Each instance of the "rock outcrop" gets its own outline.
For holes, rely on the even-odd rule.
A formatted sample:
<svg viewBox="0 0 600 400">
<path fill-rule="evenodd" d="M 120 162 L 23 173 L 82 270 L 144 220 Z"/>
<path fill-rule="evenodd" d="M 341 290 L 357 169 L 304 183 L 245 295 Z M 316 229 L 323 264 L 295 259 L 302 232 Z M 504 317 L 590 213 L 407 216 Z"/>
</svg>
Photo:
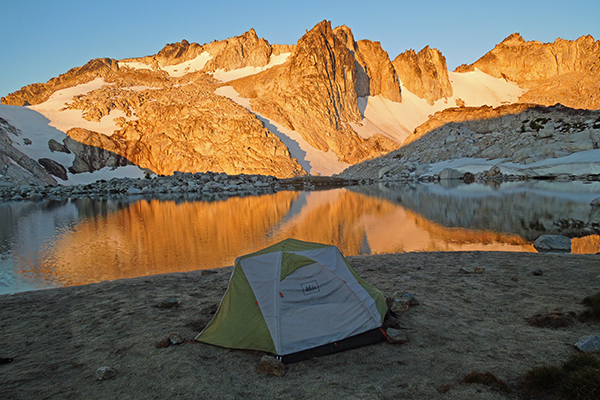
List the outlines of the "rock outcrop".
<svg viewBox="0 0 600 400">
<path fill-rule="evenodd" d="M 409 91 L 418 96 L 427 100 L 429 104 L 444 97 L 451 97 L 453 93 L 453 89 L 449 80 L 445 57 L 436 49 L 427 46 L 418 53 L 411 49 L 397 56 L 392 63 L 402 83 Z"/>
<path fill-rule="evenodd" d="M 272 47 L 266 40 L 258 37 L 254 29 L 252 29 L 242 35 L 221 42 L 209 44 L 205 46 L 206 50 L 213 55 L 212 59 L 208 61 L 203 70 L 209 72 L 213 72 L 219 69 L 226 71 L 232 70 L 249 66 L 260 67 L 264 66 L 268 64 L 272 53 Z"/>
<path fill-rule="evenodd" d="M 137 58 L 132 58 L 120 60 L 122 62 L 139 62 L 150 65 L 156 70 L 158 70 L 162 67 L 172 65 L 176 65 L 194 59 L 204 51 L 204 47 L 196 43 L 190 43 L 185 39 L 180 42 L 168 44 L 155 55 L 148 56 Z"/>
<path fill-rule="evenodd" d="M 356 42 L 352 33 L 351 29 L 344 25 L 333 29 L 334 33 L 348 49 L 355 59 L 356 81 L 355 90 L 358 97 L 373 96 L 381 95 L 386 98 L 393 101 L 401 102 L 401 92 L 396 72 L 390 60 L 387 52 L 383 50 L 380 43 L 367 40 L 361 40 Z"/>
<path fill-rule="evenodd" d="M 27 185 L 31 184 L 38 185 L 57 185 L 56 180 L 36 161 L 32 159 L 13 146 L 13 140 L 21 134 L 18 129 L 13 126 L 6 120 L 0 117 L 0 183 L 11 183 L 17 185 Z"/>
<path fill-rule="evenodd" d="M 496 124 L 492 120 L 501 116 L 518 114 L 530 108 L 535 107 L 535 104 L 530 104 L 518 103 L 516 104 L 505 105 L 494 108 L 489 106 L 473 107 L 455 107 L 442 110 L 435 113 L 424 123 L 417 127 L 414 131 L 412 135 L 408 136 L 404 143 L 407 144 L 415 141 L 421 138 L 427 134 L 449 123 L 461 123 L 467 121 L 481 121 L 481 125 L 486 126 L 481 130 L 490 132 L 497 128 Z"/>
<path fill-rule="evenodd" d="M 332 30 L 330 22 L 324 21 L 317 25 L 299 40 L 293 53 L 284 64 L 273 67 L 261 73 L 229 82 L 241 96 L 251 99 L 253 109 L 288 128 L 299 132 L 310 145 L 319 150 L 334 152 L 340 161 L 352 164 L 390 151 L 399 145 L 378 134 L 365 140 L 353 131 L 348 123 L 359 122 L 362 118 L 357 103 L 355 58 L 346 45 Z"/>
<path fill-rule="evenodd" d="M 402 100 L 399 81 L 395 70 L 390 60 L 387 52 L 383 50 L 380 43 L 367 40 L 361 40 L 357 42 L 357 62 L 364 70 L 369 79 L 369 90 L 368 95 L 373 96 L 381 95 L 386 98 L 393 101 L 398 102 Z"/>
<path fill-rule="evenodd" d="M 560 172 L 556 172 L 550 167 L 538 166 L 528 173 L 527 166 L 542 160 L 565 157 L 575 153 L 600 148 L 600 111 L 571 109 L 560 105 L 549 107 L 521 104 L 493 107 L 468 108 L 466 113 L 461 112 L 462 109 L 451 109 L 438 113 L 434 121 L 439 121 L 444 115 L 459 116 L 461 121 L 442 123 L 427 134 L 384 156 L 349 168 L 339 176 L 348 179 L 380 178 L 401 179 L 425 175 L 429 170 L 429 165 L 437 162 L 464 158 L 496 160 L 500 163 L 512 162 L 522 165 L 518 173 L 524 176 L 543 176 L 555 178 Z M 573 166 L 572 171 L 566 173 L 565 179 L 570 179 L 570 174 L 579 175 L 591 174 L 599 178 L 600 162 L 594 163 L 582 163 L 582 168 Z M 486 178 L 500 178 L 502 172 L 498 167 L 490 168 Z M 575 172 L 578 168 L 589 172 Z M 564 172 L 566 164 L 562 164 Z"/>
<path fill-rule="evenodd" d="M 46 84 L 37 83 L 26 86 L 21 89 L 2 98 L 0 102 L 2 104 L 18 106 L 33 105 L 41 103 L 49 99 L 52 94 L 58 90 L 69 88 L 81 84 L 89 82 L 99 77 L 108 77 L 116 73 L 119 69 L 117 60 L 106 58 L 91 60 L 83 66 L 74 68 L 56 78 L 50 79 Z"/>
<path fill-rule="evenodd" d="M 496 46 L 473 64 L 460 66 L 455 71 L 460 72 L 472 71 L 476 68 L 492 76 L 513 81 L 530 90 L 521 97 L 520 101 L 548 105 L 559 103 L 575 108 L 600 109 L 600 101 L 600 41 L 596 41 L 590 36 L 583 36 L 574 41 L 559 39 L 552 43 L 543 43 L 536 41 L 525 41 L 518 33 L 514 33 Z"/>
<path fill-rule="evenodd" d="M 261 174 L 287 177 L 306 174 L 296 161 L 290 158 L 289 151 L 279 138 L 265 128 L 255 116 L 229 99 L 214 94 L 214 87 L 211 82 L 198 79 L 189 81 L 187 85 L 170 87 L 159 90 L 133 91 L 123 91 L 120 102 L 114 101 L 114 87 L 107 86 L 79 98 L 72 106 L 83 110 L 85 115 L 102 115 L 116 108 L 127 110 L 131 107 L 135 110 L 136 119 L 127 121 L 123 118 L 119 119 L 120 128 L 111 137 L 77 127 L 68 131 L 70 138 L 82 144 L 108 150 L 122 158 L 99 156 L 93 158 L 108 166 L 126 165 L 124 159 L 158 174 L 169 175 L 175 171 L 186 172 L 225 172 L 229 174 Z M 68 143 L 68 149 L 77 154 L 84 152 Z M 92 163 L 85 161 L 82 168 Z"/>
</svg>

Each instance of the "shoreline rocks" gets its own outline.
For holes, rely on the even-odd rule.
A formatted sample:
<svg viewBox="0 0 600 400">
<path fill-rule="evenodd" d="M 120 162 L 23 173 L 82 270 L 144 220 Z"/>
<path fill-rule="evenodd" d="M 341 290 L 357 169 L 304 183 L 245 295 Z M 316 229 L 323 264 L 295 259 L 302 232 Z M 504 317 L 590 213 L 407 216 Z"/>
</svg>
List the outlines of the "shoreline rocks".
<svg viewBox="0 0 600 400">
<path fill-rule="evenodd" d="M 220 200 L 235 196 L 246 196 L 268 194 L 284 190 L 316 190 L 328 188 L 356 185 L 359 181 L 328 177 L 300 177 L 284 179 L 279 179 L 272 176 L 258 175 L 228 175 L 224 173 L 186 173 L 176 172 L 169 176 L 149 176 L 145 178 L 113 178 L 108 181 L 100 180 L 90 184 L 78 185 L 58 185 L 54 186 L 28 185 L 14 186 L 10 185 L 0 186 L 0 201 L 24 201 L 60 200 L 68 198 L 109 198 L 138 196 L 146 198 L 156 198 L 160 199 L 183 198 L 187 200 Z"/>
</svg>

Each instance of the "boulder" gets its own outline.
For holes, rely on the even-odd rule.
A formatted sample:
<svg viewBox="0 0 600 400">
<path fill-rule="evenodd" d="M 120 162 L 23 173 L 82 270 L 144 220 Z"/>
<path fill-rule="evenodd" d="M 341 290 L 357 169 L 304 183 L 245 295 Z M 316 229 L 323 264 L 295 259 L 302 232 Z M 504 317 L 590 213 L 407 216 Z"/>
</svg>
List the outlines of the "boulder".
<svg viewBox="0 0 600 400">
<path fill-rule="evenodd" d="M 596 198 L 590 202 L 590 205 L 594 207 L 600 207 L 600 197 L 599 197 L 597 198 Z"/>
<path fill-rule="evenodd" d="M 440 179 L 443 180 L 459 180 L 463 178 L 464 174 L 464 173 L 458 170 L 449 168 L 444 168 L 440 173 Z"/>
<path fill-rule="evenodd" d="M 38 160 L 39 164 L 43 166 L 49 174 L 53 175 L 63 180 L 68 180 L 67 171 L 65 167 L 57 162 L 51 159 L 46 158 L 42 158 Z"/>
<path fill-rule="evenodd" d="M 564 252 L 571 253 L 571 239 L 563 235 L 542 235 L 535 240 L 534 244 L 534 248 L 539 252 Z"/>
<path fill-rule="evenodd" d="M 600 335 L 591 335 L 593 336 L 582 337 L 575 343 L 575 347 L 584 352 L 589 353 L 596 353 L 600 352 Z"/>
<path fill-rule="evenodd" d="M 48 142 L 48 146 L 51 151 L 53 152 L 58 151 L 56 152 L 61 152 L 69 154 L 71 153 L 66 147 L 65 145 L 51 138 Z"/>
<path fill-rule="evenodd" d="M 408 342 L 408 338 L 402 330 L 391 328 L 387 328 L 386 331 L 386 340 L 388 343 L 395 344 L 403 344 L 407 342 Z"/>
</svg>

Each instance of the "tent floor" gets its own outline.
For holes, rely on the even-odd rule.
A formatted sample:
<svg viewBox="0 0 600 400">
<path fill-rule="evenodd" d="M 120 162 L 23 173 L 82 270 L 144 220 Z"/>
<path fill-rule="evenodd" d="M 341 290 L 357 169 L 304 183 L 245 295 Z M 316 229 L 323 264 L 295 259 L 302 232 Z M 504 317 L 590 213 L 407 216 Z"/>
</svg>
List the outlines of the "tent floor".
<svg viewBox="0 0 600 400">
<path fill-rule="evenodd" d="M 318 357 L 331 354 L 384 341 L 385 339 L 385 335 L 381 328 L 376 328 L 357 335 L 349 337 L 340 341 L 323 345 L 317 347 L 286 355 L 281 356 L 281 361 L 285 364 L 292 363 L 315 357 Z"/>
</svg>

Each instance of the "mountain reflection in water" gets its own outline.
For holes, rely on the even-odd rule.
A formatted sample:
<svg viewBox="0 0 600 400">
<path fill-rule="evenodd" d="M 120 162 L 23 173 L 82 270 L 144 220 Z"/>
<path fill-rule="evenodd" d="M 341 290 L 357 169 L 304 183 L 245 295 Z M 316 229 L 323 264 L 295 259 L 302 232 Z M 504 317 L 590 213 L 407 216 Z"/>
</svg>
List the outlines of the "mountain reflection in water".
<svg viewBox="0 0 600 400">
<path fill-rule="evenodd" d="M 544 223 L 550 227 L 553 220 L 548 207 L 542 206 L 544 195 L 525 195 L 458 195 L 446 189 L 419 185 L 415 188 L 374 186 L 311 192 L 281 192 L 264 196 L 235 197 L 220 201 L 202 202 L 143 200 L 128 202 L 112 200 L 75 200 L 56 203 L 5 203 L 0 205 L 2 253 L 0 268 L 0 293 L 60 286 L 76 285 L 155 274 L 214 268 L 232 265 L 236 257 L 258 250 L 289 237 L 309 241 L 336 244 L 345 255 L 371 254 L 416 251 L 454 251 L 469 250 L 534 251 L 530 238 Z M 584 212 L 588 227 L 598 226 L 587 199 L 557 201 L 555 196 L 550 196 L 552 207 L 558 207 L 558 220 L 565 220 L 564 210 L 572 211 L 578 224 Z M 596 234 L 573 240 L 573 252 L 595 253 L 600 250 L 600 239 Z M 504 210 L 497 204 L 519 201 L 519 197 L 534 208 L 513 203 L 510 210 Z M 526 219 L 540 211 L 544 221 Z M 512 210 L 522 212 L 522 216 L 502 215 Z M 488 227 L 481 221 L 488 220 Z"/>
</svg>

